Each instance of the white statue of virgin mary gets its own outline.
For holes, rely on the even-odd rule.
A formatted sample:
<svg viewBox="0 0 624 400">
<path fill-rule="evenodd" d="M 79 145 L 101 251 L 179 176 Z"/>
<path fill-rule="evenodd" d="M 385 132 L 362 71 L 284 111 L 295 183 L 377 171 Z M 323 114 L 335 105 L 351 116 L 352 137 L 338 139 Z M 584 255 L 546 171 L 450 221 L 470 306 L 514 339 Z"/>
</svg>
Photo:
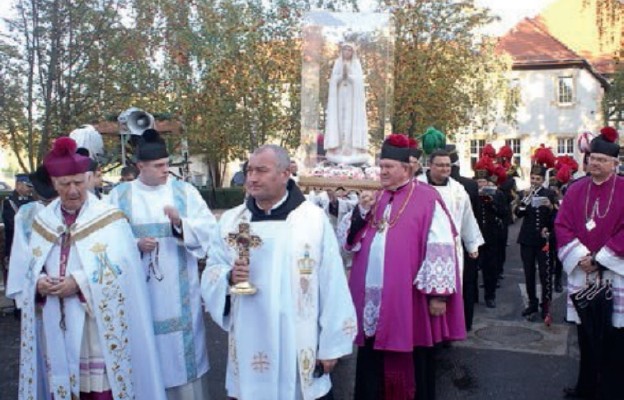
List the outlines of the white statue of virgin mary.
<svg viewBox="0 0 624 400">
<path fill-rule="evenodd" d="M 330 79 L 326 116 L 326 123 L 324 141 L 324 146 L 327 160 L 337 163 L 350 164 L 364 163 L 368 161 L 368 128 L 366 110 L 366 100 L 364 86 L 364 77 L 360 61 L 357 56 L 354 44 L 350 43 L 342 43 L 340 56 L 335 62 Z"/>
</svg>

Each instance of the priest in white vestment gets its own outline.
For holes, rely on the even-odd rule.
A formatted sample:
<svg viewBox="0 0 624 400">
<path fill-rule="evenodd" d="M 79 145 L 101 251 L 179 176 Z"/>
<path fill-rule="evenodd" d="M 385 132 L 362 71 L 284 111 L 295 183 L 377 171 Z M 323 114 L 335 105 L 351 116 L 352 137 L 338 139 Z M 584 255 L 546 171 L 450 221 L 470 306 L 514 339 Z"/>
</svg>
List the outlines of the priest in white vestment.
<svg viewBox="0 0 624 400">
<path fill-rule="evenodd" d="M 150 328 L 151 320 L 144 271 L 138 267 L 140 261 L 128 223 L 119 210 L 97 200 L 87 189 L 89 159 L 76 153 L 76 143 L 68 137 L 55 140 L 54 147 L 43 161 L 60 196 L 36 215 L 32 227 L 26 273 L 20 293 L 22 310 L 19 392 L 18 399 L 36 399 L 37 385 L 41 374 L 47 373 L 37 362 L 38 343 L 37 338 L 36 308 L 41 307 L 43 316 L 44 347 L 49 377 L 49 390 L 55 400 L 93 399 L 98 400 L 123 399 L 165 399 L 154 336 Z"/>
<path fill-rule="evenodd" d="M 48 173 L 43 166 L 39 166 L 36 171 L 28 176 L 30 181 L 33 185 L 35 200 L 20 207 L 15 217 L 14 234 L 9 267 L 9 271 L 5 296 L 16 301 L 16 306 L 21 309 L 22 299 L 22 292 L 29 259 L 30 259 L 28 250 L 35 216 L 49 204 L 53 200 L 58 197 L 58 193 L 54 189 Z"/>
<path fill-rule="evenodd" d="M 450 176 L 451 170 L 451 163 L 450 154 L 444 150 L 437 150 L 430 155 L 430 169 L 424 174 L 419 175 L 417 179 L 430 184 L 439 192 L 452 218 L 460 238 L 461 242 L 457 240 L 459 264 L 462 275 L 463 273 L 463 253 L 461 245 L 463 243 L 470 258 L 475 259 L 478 257 L 478 248 L 485 243 L 473 211 L 468 194 L 462 185 Z"/>
<path fill-rule="evenodd" d="M 228 396 L 241 400 L 309 400 L 323 398 L 331 389 L 329 374 L 340 357 L 351 353 L 357 324 L 353 305 L 348 289 L 336 237 L 328 220 L 320 208 L 307 201 L 289 176 L 287 152 L 279 146 L 265 145 L 256 150 L 248 162 L 246 186 L 249 196 L 246 203 L 224 213 L 219 222 L 219 234 L 211 237 L 211 251 L 207 267 L 202 276 L 202 296 L 214 321 L 229 332 L 226 386 Z M 248 281 L 258 290 L 254 295 L 230 294 L 230 287 Z M 244 255 L 249 246 L 249 257 Z"/>
<path fill-rule="evenodd" d="M 109 193 L 108 201 L 120 208 L 129 220 L 142 258 L 141 266 L 148 272 L 147 284 L 150 296 L 154 328 L 159 355 L 163 362 L 163 377 L 169 400 L 203 400 L 208 398 L 208 384 L 207 373 L 209 368 L 199 282 L 198 259 L 206 257 L 209 234 L 216 226 L 216 221 L 197 189 L 186 182 L 168 179 L 169 173 L 168 153 L 164 141 L 155 130 L 147 130 L 140 139 L 135 155 L 140 173 L 135 181 L 121 183 Z"/>
<path fill-rule="evenodd" d="M 325 191 L 321 191 L 317 192 L 313 191 L 308 194 L 306 198 L 313 203 L 322 208 L 329 220 L 335 232 L 339 223 L 347 214 L 351 212 L 358 203 L 358 195 L 355 191 L 346 192 L 345 188 L 339 187 L 334 190 L 333 188 Z M 350 253 L 346 251 L 341 246 L 341 255 L 344 265 L 347 270 L 351 268 L 352 261 L 352 257 Z"/>
</svg>

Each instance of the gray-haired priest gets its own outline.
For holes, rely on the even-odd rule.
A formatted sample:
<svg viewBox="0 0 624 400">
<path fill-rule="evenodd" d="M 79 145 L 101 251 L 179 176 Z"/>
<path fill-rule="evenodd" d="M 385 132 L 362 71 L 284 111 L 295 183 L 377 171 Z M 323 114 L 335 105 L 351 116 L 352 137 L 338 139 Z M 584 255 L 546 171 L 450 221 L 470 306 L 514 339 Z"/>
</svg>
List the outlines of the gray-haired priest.
<svg viewBox="0 0 624 400">
<path fill-rule="evenodd" d="M 92 399 L 165 399 L 153 331 L 144 273 L 138 267 L 140 260 L 129 225 L 120 211 L 98 200 L 87 191 L 89 158 L 76 154 L 76 143 L 71 138 L 60 138 L 55 141 L 53 150 L 45 157 L 44 164 L 60 197 L 38 213 L 33 223 L 29 258 L 22 298 L 22 342 L 20 358 L 19 399 L 35 399 L 40 374 L 48 374 L 51 394 L 55 400 Z M 40 306 L 43 314 L 44 349 L 46 353 L 47 371 L 37 363 L 37 348 L 35 315 Z"/>
<path fill-rule="evenodd" d="M 246 203 L 224 213 L 219 223 L 219 234 L 212 237 L 211 253 L 206 270 L 202 277 L 202 296 L 213 319 L 229 333 L 229 350 L 226 383 L 228 395 L 239 400 L 284 400 L 332 398 L 329 374 L 340 357 L 351 353 L 356 329 L 356 319 L 335 234 L 323 210 L 306 200 L 299 189 L 289 177 L 289 156 L 283 148 L 273 145 L 265 145 L 256 150 L 250 158 L 247 170 L 246 188 L 249 194 Z M 231 284 L 233 293 L 258 291 L 254 294 L 229 294 Z"/>
</svg>

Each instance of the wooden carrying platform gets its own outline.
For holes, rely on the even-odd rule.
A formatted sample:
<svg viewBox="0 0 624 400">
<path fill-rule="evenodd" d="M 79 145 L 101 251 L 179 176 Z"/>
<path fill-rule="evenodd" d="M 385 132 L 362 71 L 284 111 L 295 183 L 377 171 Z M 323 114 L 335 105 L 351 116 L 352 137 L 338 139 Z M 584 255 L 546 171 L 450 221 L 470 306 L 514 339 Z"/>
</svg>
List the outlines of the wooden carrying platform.
<svg viewBox="0 0 624 400">
<path fill-rule="evenodd" d="M 347 190 L 355 190 L 359 191 L 368 190 L 377 190 L 381 189 L 381 185 L 379 181 L 371 180 L 347 179 L 341 179 L 320 177 L 308 176 L 301 176 L 298 183 L 298 186 L 308 189 L 333 189 L 341 187 L 345 188 Z"/>
</svg>

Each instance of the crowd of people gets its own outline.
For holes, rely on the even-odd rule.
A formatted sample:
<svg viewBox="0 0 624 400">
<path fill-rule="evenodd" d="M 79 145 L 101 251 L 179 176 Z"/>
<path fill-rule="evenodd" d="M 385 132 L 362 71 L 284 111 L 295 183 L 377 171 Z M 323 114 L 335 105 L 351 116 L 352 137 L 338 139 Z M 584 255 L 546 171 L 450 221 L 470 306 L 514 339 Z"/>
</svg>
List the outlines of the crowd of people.
<svg viewBox="0 0 624 400">
<path fill-rule="evenodd" d="M 435 399 L 436 354 L 441 344 L 465 339 L 472 326 L 475 302 L 479 300 L 479 270 L 483 281 L 483 299 L 487 308 L 496 308 L 496 290 L 504 276 L 509 224 L 522 217 L 519 242 L 529 303 L 521 315 L 551 323 L 552 290 L 562 291 L 565 270 L 569 294 L 579 293 L 592 281 L 608 282 L 612 305 L 600 337 L 569 300 L 567 319 L 577 324 L 581 358 L 577 384 L 563 392 L 569 398 L 623 399 L 617 380 L 624 374 L 624 179 L 617 175 L 619 149 L 616 130 L 607 127 L 588 145 L 583 172 L 571 157 L 556 157 L 543 145 L 535 152 L 528 191 L 516 192 L 512 150 L 506 146 L 497 151 L 488 144 L 474 167 L 474 178 L 461 177 L 456 148 L 447 145 L 428 154 L 428 170 L 422 167 L 423 152 L 405 135 L 390 135 L 382 142 L 379 166 L 381 190 L 355 192 L 343 187 L 302 193 L 295 166 L 284 147 L 266 144 L 255 150 L 232 182 L 245 187 L 246 201 L 216 219 L 198 191 L 188 183 L 170 179 L 167 146 L 156 130 L 147 130 L 135 145 L 136 168 L 124 168 L 122 182 L 104 197 L 98 189 L 102 170 L 69 136 L 57 139 L 36 173 L 16 176 L 16 190 L 3 203 L 9 261 L 6 294 L 21 312 L 19 399 L 208 399 L 208 359 L 204 313 L 229 334 L 225 388 L 230 399 L 334 399 L 330 375 L 340 358 L 357 350 L 354 400 Z M 536 276 L 541 281 L 540 297 L 536 292 Z M 197 268 L 201 259 L 207 259 L 204 270 Z"/>
</svg>

